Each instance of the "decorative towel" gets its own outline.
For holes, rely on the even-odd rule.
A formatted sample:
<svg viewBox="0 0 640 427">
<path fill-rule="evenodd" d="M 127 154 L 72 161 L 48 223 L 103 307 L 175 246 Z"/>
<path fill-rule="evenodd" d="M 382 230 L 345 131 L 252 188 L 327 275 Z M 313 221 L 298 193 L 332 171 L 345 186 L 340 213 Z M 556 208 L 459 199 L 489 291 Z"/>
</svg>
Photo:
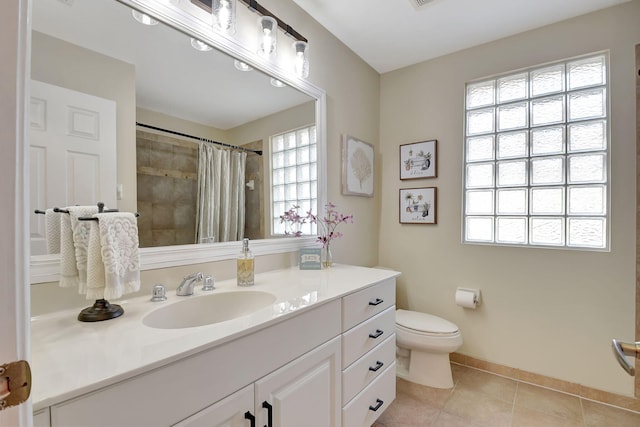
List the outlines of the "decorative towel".
<svg viewBox="0 0 640 427">
<path fill-rule="evenodd" d="M 98 220 L 97 224 L 92 221 L 89 243 L 89 249 L 87 293 L 87 299 L 117 299 L 128 293 L 135 292 L 140 289 L 139 254 L 139 244 L 137 220 L 134 214 L 123 212 L 115 212 L 113 213 L 102 213 L 94 215 Z"/>
<path fill-rule="evenodd" d="M 86 294 L 87 274 L 87 249 L 89 238 L 89 231 L 91 227 L 91 221 L 82 221 L 78 218 L 91 217 L 98 212 L 98 207 L 94 205 L 88 206 L 73 206 L 68 208 L 73 234 L 73 239 L 75 254 L 76 265 L 78 272 L 78 282 L 79 286 L 78 290 L 81 295 Z"/>
<path fill-rule="evenodd" d="M 51 208 L 45 210 L 45 235 L 46 239 L 47 253 L 52 254 L 59 254 L 61 245 L 61 213 L 55 211 Z"/>
<path fill-rule="evenodd" d="M 79 283 L 79 276 L 77 268 L 70 215 L 62 212 L 60 219 L 60 278 L 59 285 L 62 287 L 77 287 Z"/>
<path fill-rule="evenodd" d="M 105 279 L 105 274 L 104 265 L 101 252 L 100 234 L 100 230 L 98 221 L 89 221 L 90 225 L 90 230 L 87 253 L 87 277 L 86 298 L 90 300 L 104 299 Z"/>
</svg>

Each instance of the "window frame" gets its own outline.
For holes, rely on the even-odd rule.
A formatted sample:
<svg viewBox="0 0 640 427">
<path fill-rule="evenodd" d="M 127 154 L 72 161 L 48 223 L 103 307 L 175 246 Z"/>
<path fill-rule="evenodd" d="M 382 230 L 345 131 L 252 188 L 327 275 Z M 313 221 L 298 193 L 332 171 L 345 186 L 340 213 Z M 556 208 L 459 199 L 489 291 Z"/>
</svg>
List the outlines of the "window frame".
<svg viewBox="0 0 640 427">
<path fill-rule="evenodd" d="M 291 207 L 291 202 L 284 201 L 285 205 L 283 211 L 279 214 L 275 212 L 274 187 L 274 169 L 273 165 L 274 143 L 274 139 L 281 136 L 285 137 L 289 134 L 295 134 L 302 130 L 309 132 L 313 129 L 315 137 L 313 142 L 308 145 L 316 145 L 316 155 L 315 162 L 309 162 L 308 165 L 315 164 L 316 170 L 316 175 L 315 180 L 310 180 L 307 182 L 315 182 L 316 186 L 315 198 L 311 197 L 304 200 L 315 200 L 315 206 L 311 203 L 311 210 L 317 214 L 320 203 L 321 183 L 319 174 L 319 170 L 321 163 L 320 145 L 318 139 L 318 130 L 316 124 L 308 124 L 276 133 L 268 137 L 269 167 L 269 235 L 272 237 L 294 237 L 292 236 L 277 232 L 274 226 L 277 219 Z M 303 236 L 314 237 L 317 233 L 317 227 L 315 224 L 307 225 L 308 230 L 301 235 Z M 306 215 L 306 210 L 301 207 L 298 212 L 302 216 Z M 302 199 L 298 198 L 296 204 Z"/>
<path fill-rule="evenodd" d="M 610 55 L 608 49 L 484 77 L 466 82 L 464 86 L 463 113 L 462 187 L 461 240 L 462 244 L 607 252 L 611 252 L 611 157 L 612 151 L 611 128 L 611 105 Z M 605 155 L 603 182 L 589 181 L 585 186 L 604 186 L 604 214 L 571 214 L 569 210 L 569 190 L 580 187 L 569 181 L 569 160 L 582 154 Z M 601 120 L 605 125 L 604 134 L 605 144 L 602 150 L 571 151 L 569 147 L 569 129 L 572 124 L 583 123 L 596 123 Z M 598 218 L 604 221 L 602 247 L 569 244 L 569 228 L 571 219 Z M 602 90 L 604 94 L 602 117 L 592 117 L 573 120 L 570 116 L 569 99 L 573 93 Z M 568 64 L 603 57 L 603 83 L 570 88 Z M 562 218 L 562 243 L 557 245 L 536 243 L 531 243 L 532 229 L 532 220 L 541 218 Z M 532 210 L 533 189 L 562 188 L 562 214 L 534 214 Z M 555 157 L 563 160 L 563 183 L 532 184 L 534 159 L 551 159 Z M 562 149 L 559 153 L 538 155 L 533 153 L 532 132 L 537 129 L 547 130 L 555 127 L 562 128 Z M 533 125 L 533 106 L 537 100 L 545 100 L 555 97 L 563 98 L 562 121 L 554 124 L 549 122 L 542 125 Z M 536 94 L 532 90 L 531 73 L 554 67 L 562 67 L 562 90 Z M 525 229 L 525 242 L 512 243 L 498 240 L 497 222 L 502 218 L 525 218 L 527 222 Z M 498 166 L 510 161 L 525 161 L 526 184 L 521 186 L 498 186 Z M 499 214 L 498 203 L 499 190 L 526 190 L 525 214 Z M 499 107 L 518 105 L 526 102 L 526 125 L 511 129 L 499 129 Z M 507 134 L 526 133 L 526 155 L 500 157 L 498 151 L 498 137 Z M 518 77 L 526 76 L 526 93 L 524 97 L 503 102 L 499 100 L 499 81 Z M 492 212 L 487 214 L 468 213 L 467 204 L 469 195 L 482 190 L 491 191 Z M 491 219 L 491 240 L 468 240 L 467 220 L 475 218 Z M 491 184 L 487 186 L 469 187 L 467 181 L 469 165 L 492 165 Z M 474 134 L 469 132 L 469 112 L 480 112 L 485 109 L 493 111 L 491 130 Z M 491 103 L 469 106 L 469 86 L 485 83 L 490 86 L 493 81 Z M 491 144 L 492 155 L 490 159 L 469 159 L 469 138 L 485 138 L 484 144 Z"/>
</svg>

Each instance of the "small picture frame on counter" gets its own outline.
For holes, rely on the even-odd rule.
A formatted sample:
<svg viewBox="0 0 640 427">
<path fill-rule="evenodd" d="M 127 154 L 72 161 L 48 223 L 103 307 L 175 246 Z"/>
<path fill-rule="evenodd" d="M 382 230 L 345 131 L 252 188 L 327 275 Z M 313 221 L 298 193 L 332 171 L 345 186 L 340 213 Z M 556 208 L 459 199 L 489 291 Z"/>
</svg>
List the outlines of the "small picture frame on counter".
<svg viewBox="0 0 640 427">
<path fill-rule="evenodd" d="M 320 270 L 322 266 L 321 263 L 321 248 L 301 248 L 299 252 L 299 270 Z"/>
</svg>

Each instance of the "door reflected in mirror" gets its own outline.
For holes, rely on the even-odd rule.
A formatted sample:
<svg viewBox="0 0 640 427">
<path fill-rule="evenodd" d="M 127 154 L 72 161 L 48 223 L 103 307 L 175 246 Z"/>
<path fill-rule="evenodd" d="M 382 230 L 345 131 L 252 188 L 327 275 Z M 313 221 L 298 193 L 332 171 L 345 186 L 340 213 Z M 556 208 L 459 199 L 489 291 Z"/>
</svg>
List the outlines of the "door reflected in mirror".
<svg viewBox="0 0 640 427">
<path fill-rule="evenodd" d="M 32 64 L 31 79 L 51 86 L 113 103 L 115 125 L 102 121 L 106 114 L 90 106 L 75 107 L 56 118 L 47 108 L 55 102 L 37 93 L 31 95 L 31 210 L 105 201 L 109 208 L 139 212 L 140 246 L 161 246 L 224 241 L 221 231 L 197 235 L 199 154 L 199 138 L 262 151 L 264 156 L 248 152 L 238 188 L 228 187 L 226 191 L 242 194 L 243 203 L 236 205 L 243 219 L 241 227 L 230 239 L 237 240 L 244 236 L 254 239 L 269 238 L 273 226 L 270 201 L 271 167 L 269 143 L 272 136 L 315 125 L 316 98 L 289 86 L 277 88 L 270 84 L 270 76 L 256 69 L 242 71 L 235 67 L 233 58 L 218 50 L 203 51 L 194 49 L 189 36 L 162 23 L 150 26 L 135 21 L 129 8 L 115 0 L 97 0 L 67 3 L 47 0 L 33 0 Z M 32 255 L 47 254 L 44 214 L 31 217 Z M 78 140 L 92 147 L 105 134 L 111 133 L 112 154 L 97 156 L 73 146 Z M 212 197 L 208 202 L 211 214 L 231 209 L 229 204 L 214 205 L 220 198 Z M 61 129 L 61 143 L 39 133 L 57 127 Z M 136 122 L 196 137 L 192 138 L 137 126 Z M 46 175 L 56 163 L 69 173 L 57 172 L 54 180 Z M 76 133 L 69 131 L 69 125 L 77 126 Z M 116 157 L 112 163 L 106 159 L 109 155 Z"/>
</svg>

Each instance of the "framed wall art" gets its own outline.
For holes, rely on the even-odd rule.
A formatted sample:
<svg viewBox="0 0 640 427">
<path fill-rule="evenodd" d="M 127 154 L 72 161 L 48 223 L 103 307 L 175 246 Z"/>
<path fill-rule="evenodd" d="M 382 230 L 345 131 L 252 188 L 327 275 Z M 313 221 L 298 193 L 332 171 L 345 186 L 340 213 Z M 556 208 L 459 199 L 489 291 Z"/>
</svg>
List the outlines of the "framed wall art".
<svg viewBox="0 0 640 427">
<path fill-rule="evenodd" d="M 399 198 L 399 220 L 401 224 L 437 224 L 437 187 L 424 187 L 422 188 L 400 189 Z"/>
<path fill-rule="evenodd" d="M 372 145 L 348 135 L 343 135 L 343 139 L 342 143 L 343 147 L 342 162 L 342 194 L 369 197 L 373 197 L 374 187 L 374 149 Z"/>
<path fill-rule="evenodd" d="M 425 178 L 433 178 L 437 177 L 437 140 L 426 141 L 400 145 L 400 179 L 403 180 Z"/>
</svg>

